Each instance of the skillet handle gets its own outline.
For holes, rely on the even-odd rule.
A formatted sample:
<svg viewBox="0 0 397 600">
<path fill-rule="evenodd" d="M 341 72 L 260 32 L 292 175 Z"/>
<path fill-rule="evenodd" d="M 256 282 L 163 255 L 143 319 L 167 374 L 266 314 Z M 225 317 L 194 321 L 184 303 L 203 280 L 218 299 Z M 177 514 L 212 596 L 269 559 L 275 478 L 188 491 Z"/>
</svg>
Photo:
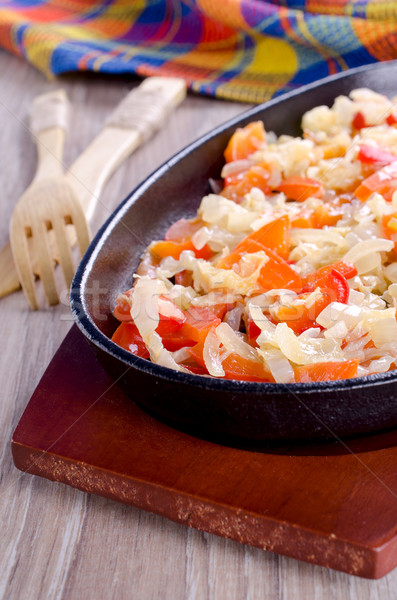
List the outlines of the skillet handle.
<svg viewBox="0 0 397 600">
<path fill-rule="evenodd" d="M 141 85 L 130 92 L 109 117 L 104 128 L 73 164 L 67 174 L 67 178 L 80 201 L 87 219 L 91 219 L 101 192 L 106 182 L 123 161 L 142 143 L 151 137 L 164 123 L 169 114 L 184 98 L 186 94 L 186 85 L 183 79 L 176 78 L 149 77 Z"/>
</svg>

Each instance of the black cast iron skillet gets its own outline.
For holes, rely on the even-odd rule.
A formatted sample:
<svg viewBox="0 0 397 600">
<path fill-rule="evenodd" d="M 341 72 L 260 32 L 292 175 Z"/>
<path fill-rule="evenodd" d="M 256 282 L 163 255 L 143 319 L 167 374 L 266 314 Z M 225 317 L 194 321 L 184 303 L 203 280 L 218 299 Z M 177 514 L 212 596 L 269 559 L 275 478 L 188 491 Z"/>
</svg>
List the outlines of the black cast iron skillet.
<svg viewBox="0 0 397 600">
<path fill-rule="evenodd" d="M 111 313 L 117 295 L 131 286 L 133 274 L 147 245 L 154 239 L 161 239 L 170 224 L 180 218 L 194 215 L 203 195 L 209 192 L 208 178 L 218 178 L 223 164 L 223 151 L 229 138 L 237 126 L 242 126 L 253 120 L 262 119 L 267 130 L 298 136 L 301 116 L 306 110 L 321 104 L 331 105 L 336 96 L 349 93 L 353 89 L 366 86 L 389 96 L 397 95 L 397 61 L 355 69 L 312 84 L 255 108 L 228 122 L 184 149 L 161 167 L 128 196 L 104 225 L 91 244 L 79 267 L 72 286 L 71 305 L 77 324 L 92 344 L 101 363 L 133 400 L 156 417 L 180 429 L 217 440 L 228 438 L 243 438 L 248 440 L 319 439 L 377 431 L 397 425 L 397 371 L 349 380 L 319 383 L 277 384 L 221 380 L 176 372 L 135 356 L 114 344 L 109 338 L 117 326 Z"/>
</svg>

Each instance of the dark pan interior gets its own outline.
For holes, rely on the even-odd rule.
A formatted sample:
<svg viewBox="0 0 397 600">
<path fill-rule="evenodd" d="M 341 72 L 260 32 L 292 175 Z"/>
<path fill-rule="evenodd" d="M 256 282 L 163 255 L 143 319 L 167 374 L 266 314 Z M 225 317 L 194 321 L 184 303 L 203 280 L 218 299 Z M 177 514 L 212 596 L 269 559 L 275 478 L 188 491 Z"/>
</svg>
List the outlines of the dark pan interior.
<svg viewBox="0 0 397 600">
<path fill-rule="evenodd" d="M 306 87 L 248 111 L 185 149 L 165 164 L 137 188 L 117 209 L 95 238 L 80 265 L 73 284 L 71 298 L 73 312 L 79 326 L 93 344 L 101 362 L 135 401 L 156 416 L 183 429 L 221 439 L 228 436 L 254 440 L 328 438 L 368 432 L 393 427 L 397 424 L 396 372 L 352 380 L 314 384 L 263 384 L 217 380 L 174 372 L 133 356 L 108 340 L 117 325 L 110 312 L 119 293 L 131 286 L 133 274 L 147 245 L 154 239 L 161 239 L 170 224 L 180 218 L 194 215 L 202 197 L 210 191 L 208 179 L 218 179 L 223 163 L 223 150 L 234 129 L 256 119 L 262 119 L 267 130 L 294 135 L 299 135 L 301 115 L 314 106 L 324 104 L 331 105 L 335 97 L 358 87 L 368 87 L 392 97 L 397 94 L 397 65 L 394 61 L 354 70 Z"/>
</svg>

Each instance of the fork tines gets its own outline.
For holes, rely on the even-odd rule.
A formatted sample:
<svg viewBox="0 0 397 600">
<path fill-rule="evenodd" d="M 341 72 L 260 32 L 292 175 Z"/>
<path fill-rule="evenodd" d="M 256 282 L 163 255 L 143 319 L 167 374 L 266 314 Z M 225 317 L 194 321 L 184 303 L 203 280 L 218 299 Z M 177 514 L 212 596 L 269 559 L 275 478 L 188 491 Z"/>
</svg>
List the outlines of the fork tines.
<svg viewBox="0 0 397 600">
<path fill-rule="evenodd" d="M 82 209 L 79 202 L 65 178 L 58 179 L 49 179 L 29 191 L 19 202 L 12 216 L 10 227 L 10 239 L 15 262 L 22 287 L 32 309 L 37 309 L 38 305 L 34 281 L 34 272 L 38 273 L 42 282 L 45 295 L 50 306 L 59 303 L 59 298 L 54 271 L 56 263 L 55 256 L 61 265 L 66 285 L 70 287 L 75 270 L 71 247 L 76 236 L 81 255 L 84 253 L 89 243 L 90 237 L 87 223 Z M 73 226 L 74 232 L 68 231 Z M 36 193 L 39 197 L 34 199 Z"/>
</svg>

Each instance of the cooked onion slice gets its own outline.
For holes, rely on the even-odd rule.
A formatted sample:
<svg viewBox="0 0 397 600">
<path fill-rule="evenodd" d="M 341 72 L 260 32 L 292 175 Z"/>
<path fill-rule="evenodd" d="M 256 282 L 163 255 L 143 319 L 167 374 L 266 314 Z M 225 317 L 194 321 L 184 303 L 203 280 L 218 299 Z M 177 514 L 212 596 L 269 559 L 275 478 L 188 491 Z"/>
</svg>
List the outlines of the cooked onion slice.
<svg viewBox="0 0 397 600">
<path fill-rule="evenodd" d="M 177 363 L 170 352 L 164 348 L 161 337 L 155 331 L 159 323 L 158 297 L 166 291 L 164 284 L 160 280 L 152 279 L 148 276 L 144 276 L 138 280 L 133 292 L 131 314 L 141 336 L 147 347 L 152 361 L 160 365 L 184 372 L 189 372 Z"/>
<path fill-rule="evenodd" d="M 321 229 L 302 228 L 292 228 L 290 234 L 293 245 L 296 245 L 300 241 L 312 243 L 321 246 L 330 243 L 342 247 L 346 247 L 346 241 L 340 233 L 334 231 Z"/>
<path fill-rule="evenodd" d="M 397 343 L 397 323 L 396 319 L 392 317 L 392 318 L 381 319 L 371 322 L 369 327 L 371 336 L 373 342 L 377 348 L 389 343 Z"/>
<path fill-rule="evenodd" d="M 344 255 L 343 260 L 344 262 L 356 264 L 356 262 L 366 256 L 371 255 L 375 253 L 384 251 L 388 252 L 392 250 L 394 246 L 394 242 L 393 241 L 380 238 L 375 238 L 366 240 L 360 242 L 355 245 Z"/>
<path fill-rule="evenodd" d="M 204 344 L 203 351 L 203 356 L 206 367 L 211 376 L 218 377 L 222 377 L 226 374 L 222 366 L 222 359 L 220 349 L 221 343 L 214 331 L 215 330 L 210 330 L 206 337 Z"/>
<path fill-rule="evenodd" d="M 148 344 L 151 335 L 153 334 L 159 323 L 158 299 L 160 295 L 168 292 L 164 283 L 157 279 L 152 279 L 146 275 L 138 279 L 133 291 L 132 298 L 131 315 L 145 343 Z"/>
<path fill-rule="evenodd" d="M 361 307 L 356 305 L 348 305 L 337 302 L 331 302 L 317 317 L 316 322 L 321 326 L 327 329 L 331 328 L 339 322 L 343 321 L 348 329 L 353 328 L 362 318 L 365 310 Z"/>
<path fill-rule="evenodd" d="M 249 303 L 249 312 L 250 316 L 256 325 L 261 329 L 261 333 L 259 335 L 257 339 L 257 343 L 261 346 L 264 344 L 270 344 L 274 345 L 274 335 L 276 330 L 276 326 L 264 315 L 262 310 L 260 306 Z"/>
<path fill-rule="evenodd" d="M 186 373 L 190 373 L 190 371 L 186 369 L 177 363 L 173 357 L 171 352 L 170 352 L 163 347 L 161 351 L 154 362 L 162 366 L 166 367 L 182 372 Z"/>
<path fill-rule="evenodd" d="M 276 326 L 275 339 L 280 349 L 287 358 L 294 363 L 301 365 L 310 364 L 320 362 L 333 362 L 343 360 L 343 354 L 336 340 L 332 339 L 318 338 L 300 340 L 288 326 L 286 323 L 280 323 Z"/>
<path fill-rule="evenodd" d="M 271 373 L 277 383 L 291 383 L 295 381 L 294 371 L 289 361 L 284 357 L 280 355 L 268 358 L 265 362 Z"/>
<path fill-rule="evenodd" d="M 229 352 L 237 354 L 249 360 L 258 361 L 260 360 L 255 349 L 239 337 L 237 334 L 227 323 L 224 322 L 216 327 L 215 332 L 218 339 Z"/>
<path fill-rule="evenodd" d="M 226 313 L 224 320 L 234 331 L 239 331 L 242 315 L 244 308 L 242 304 L 237 305 L 237 306 Z"/>
<path fill-rule="evenodd" d="M 222 169 L 221 176 L 223 178 L 229 177 L 233 175 L 236 175 L 245 171 L 249 170 L 252 165 L 252 161 L 245 159 L 240 160 L 236 160 L 225 164 Z"/>
</svg>

